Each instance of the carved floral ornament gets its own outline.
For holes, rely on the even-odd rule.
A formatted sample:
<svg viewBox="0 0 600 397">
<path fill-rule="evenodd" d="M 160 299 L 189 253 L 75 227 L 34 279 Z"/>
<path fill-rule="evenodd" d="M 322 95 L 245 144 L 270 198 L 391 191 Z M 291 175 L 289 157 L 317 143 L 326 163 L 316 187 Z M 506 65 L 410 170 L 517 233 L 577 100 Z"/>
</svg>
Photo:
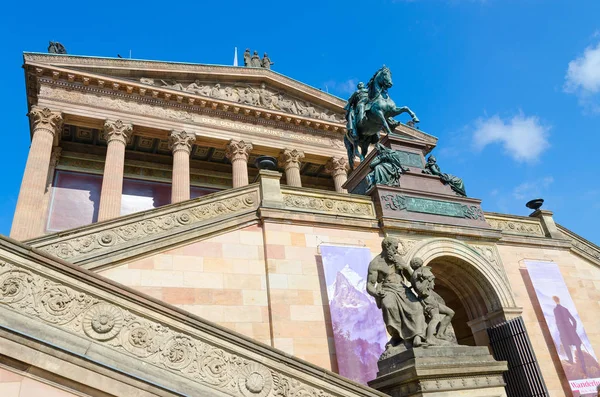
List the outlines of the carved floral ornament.
<svg viewBox="0 0 600 397">
<path fill-rule="evenodd" d="M 154 218 L 137 221 L 114 228 L 88 234 L 38 247 L 40 249 L 59 258 L 66 260 L 95 252 L 104 250 L 134 241 L 138 241 L 150 235 L 160 234 L 175 228 L 184 227 L 224 215 L 231 214 L 248 209 L 256 205 L 258 201 L 257 193 L 249 193 L 242 196 L 224 199 L 200 205 Z"/>
<path fill-rule="evenodd" d="M 185 151 L 189 154 L 191 152 L 191 148 L 196 139 L 195 134 L 191 133 L 187 133 L 186 131 L 172 131 L 169 137 L 169 148 L 174 152 L 181 150 Z"/>
<path fill-rule="evenodd" d="M 510 219 L 498 219 L 490 217 L 487 217 L 487 221 L 492 228 L 501 230 L 504 232 L 512 234 L 520 234 L 537 236 L 544 237 L 545 235 L 539 223 L 524 222 Z"/>
<path fill-rule="evenodd" d="M 284 193 L 283 198 L 284 204 L 286 208 L 292 208 L 320 211 L 336 214 L 341 214 L 363 216 L 374 216 L 373 208 L 371 203 L 364 203 L 333 199 L 293 194 Z"/>
<path fill-rule="evenodd" d="M 235 140 L 230 140 L 229 144 L 226 147 L 225 156 L 233 163 L 234 161 L 241 160 L 247 162 L 249 155 L 253 148 L 253 145 L 242 140 L 239 141 Z"/>
<path fill-rule="evenodd" d="M 39 106 L 33 106 L 28 114 L 33 124 L 33 129 L 43 129 L 48 131 L 54 134 L 62 128 L 63 120 L 62 113 L 52 111 L 48 108 L 43 108 Z"/>
<path fill-rule="evenodd" d="M 71 333 L 91 339 L 97 343 L 123 354 L 132 356 L 147 364 L 166 370 L 230 395 L 244 397 L 290 396 L 297 397 L 333 397 L 332 395 L 279 372 L 264 365 L 241 356 L 194 336 L 186 334 L 85 292 L 51 280 L 36 272 L 5 262 L 0 262 L 0 305 L 20 314 L 58 327 Z"/>
<path fill-rule="evenodd" d="M 105 140 L 109 143 L 112 141 L 117 141 L 126 144 L 129 140 L 131 138 L 131 134 L 133 130 L 133 125 L 124 123 L 122 120 L 111 121 L 107 119 L 104 124 L 104 132 L 103 136 Z"/>
<path fill-rule="evenodd" d="M 291 167 L 296 167 L 296 168 L 300 167 L 301 160 L 304 159 L 305 155 L 303 151 L 300 151 L 296 149 L 289 149 L 285 148 L 281 153 L 279 159 L 279 164 L 286 168 Z"/>
<path fill-rule="evenodd" d="M 337 176 L 341 174 L 346 174 L 349 167 L 347 159 L 343 157 L 333 157 L 326 163 L 326 171 L 332 174 L 333 177 Z"/>
</svg>

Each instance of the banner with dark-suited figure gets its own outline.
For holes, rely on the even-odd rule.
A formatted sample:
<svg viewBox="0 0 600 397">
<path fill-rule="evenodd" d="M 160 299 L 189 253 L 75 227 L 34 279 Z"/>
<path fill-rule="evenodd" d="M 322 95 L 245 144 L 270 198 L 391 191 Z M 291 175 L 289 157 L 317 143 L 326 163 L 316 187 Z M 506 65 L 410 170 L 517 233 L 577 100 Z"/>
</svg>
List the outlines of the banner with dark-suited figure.
<svg viewBox="0 0 600 397">
<path fill-rule="evenodd" d="M 553 262 L 525 261 L 529 275 L 563 368 L 569 382 L 574 397 L 589 395 L 596 396 L 596 391 L 600 381 L 600 365 L 586 333 L 576 308 L 557 264 Z"/>
</svg>

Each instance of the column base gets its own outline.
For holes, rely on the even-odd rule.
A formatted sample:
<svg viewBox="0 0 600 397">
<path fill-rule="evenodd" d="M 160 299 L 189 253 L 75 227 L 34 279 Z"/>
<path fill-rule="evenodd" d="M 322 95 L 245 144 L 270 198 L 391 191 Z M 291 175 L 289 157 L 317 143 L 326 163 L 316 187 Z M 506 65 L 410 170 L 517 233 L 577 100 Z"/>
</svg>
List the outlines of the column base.
<svg viewBox="0 0 600 397">
<path fill-rule="evenodd" d="M 377 378 L 369 382 L 369 386 L 394 397 L 454 397 L 458 396 L 471 397 L 506 397 L 504 380 L 502 375 L 507 369 L 507 363 L 495 361 L 489 352 L 487 347 L 477 346 L 447 346 L 445 347 L 431 347 L 408 350 L 379 361 Z"/>
</svg>

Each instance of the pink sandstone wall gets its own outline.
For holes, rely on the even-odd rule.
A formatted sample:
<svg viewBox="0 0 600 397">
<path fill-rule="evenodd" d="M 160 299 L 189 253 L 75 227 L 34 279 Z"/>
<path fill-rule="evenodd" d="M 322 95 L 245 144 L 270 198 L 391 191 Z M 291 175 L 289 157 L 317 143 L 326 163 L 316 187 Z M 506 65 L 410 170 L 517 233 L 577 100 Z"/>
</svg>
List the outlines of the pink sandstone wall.
<svg viewBox="0 0 600 397">
<path fill-rule="evenodd" d="M 273 331 L 273 346 L 324 368 L 336 371 L 337 365 L 326 288 L 318 246 L 323 243 L 335 243 L 369 247 L 374 255 L 380 252 L 381 238 L 378 232 L 363 232 L 345 229 L 339 229 L 271 223 L 265 223 L 264 226 L 272 327 Z"/>
<path fill-rule="evenodd" d="M 569 387 L 566 381 L 560 381 L 565 376 L 557 355 L 548 329 L 525 267 L 524 260 L 554 261 L 558 264 L 577 309 L 591 343 L 597 356 L 600 352 L 600 267 L 589 262 L 565 250 L 558 250 L 520 247 L 498 246 L 501 257 L 514 293 L 517 305 L 523 307 L 523 318 L 543 375 L 551 397 L 570 397 Z"/>
<path fill-rule="evenodd" d="M 80 396 L 83 394 L 74 394 L 54 386 L 50 385 L 29 377 L 26 377 L 17 373 L 1 368 L 0 369 L 0 397 L 71 397 Z"/>
<path fill-rule="evenodd" d="M 226 327 L 267 344 L 271 344 L 266 281 L 266 277 L 262 228 L 258 226 L 251 226 L 144 258 L 100 272 L 104 276 Z"/>
</svg>

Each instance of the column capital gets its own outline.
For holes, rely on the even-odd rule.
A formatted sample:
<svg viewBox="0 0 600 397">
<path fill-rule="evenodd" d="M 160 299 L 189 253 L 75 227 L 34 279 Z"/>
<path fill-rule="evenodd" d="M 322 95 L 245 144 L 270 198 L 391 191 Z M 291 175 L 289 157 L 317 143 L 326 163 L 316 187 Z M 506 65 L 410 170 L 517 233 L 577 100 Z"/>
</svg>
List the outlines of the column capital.
<svg viewBox="0 0 600 397">
<path fill-rule="evenodd" d="M 196 137 L 194 133 L 189 133 L 184 130 L 180 131 L 172 130 L 169 139 L 169 148 L 174 153 L 178 151 L 185 151 L 189 155 L 191 151 L 192 146 L 195 141 Z"/>
<path fill-rule="evenodd" d="M 43 129 L 49 132 L 54 136 L 61 129 L 63 124 L 63 120 L 62 113 L 60 112 L 53 111 L 48 108 L 43 108 L 39 106 L 33 106 L 28 114 L 33 125 L 33 130 L 39 129 Z"/>
<path fill-rule="evenodd" d="M 279 158 L 279 164 L 285 168 L 283 169 L 287 169 L 291 167 L 299 168 L 301 161 L 305 157 L 304 152 L 296 149 L 290 149 L 286 148 L 281 151 Z"/>
<path fill-rule="evenodd" d="M 103 138 L 109 143 L 112 141 L 117 141 L 123 143 L 125 146 L 130 139 L 133 128 L 132 124 L 126 123 L 119 119 L 115 121 L 106 120 L 104 124 Z"/>
<path fill-rule="evenodd" d="M 247 163 L 249 155 L 253 148 L 253 145 L 242 140 L 238 141 L 233 139 L 229 141 L 229 142 L 226 148 L 225 155 L 232 163 L 236 160 L 243 160 Z"/>
<path fill-rule="evenodd" d="M 326 171 L 332 174 L 333 177 L 335 177 L 342 174 L 347 175 L 348 166 L 348 160 L 344 157 L 333 157 L 329 159 L 326 165 Z"/>
</svg>

